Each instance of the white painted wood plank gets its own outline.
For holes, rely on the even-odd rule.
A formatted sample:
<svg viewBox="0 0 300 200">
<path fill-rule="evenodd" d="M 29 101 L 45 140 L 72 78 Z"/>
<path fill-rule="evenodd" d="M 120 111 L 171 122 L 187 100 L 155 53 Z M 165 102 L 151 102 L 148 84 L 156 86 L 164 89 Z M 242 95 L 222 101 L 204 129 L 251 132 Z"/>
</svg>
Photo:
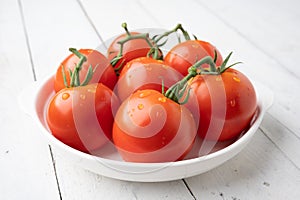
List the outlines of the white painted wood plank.
<svg viewBox="0 0 300 200">
<path fill-rule="evenodd" d="M 128 25 L 129 30 L 136 29 L 146 28 L 151 27 L 160 27 L 159 20 L 149 17 L 149 13 L 145 12 L 141 6 L 138 0 L 133 0 L 124 2 L 123 0 L 114 0 L 110 1 L 98 0 L 91 0 L 87 1 L 83 0 L 81 2 L 83 6 L 87 11 L 89 16 L 103 39 L 106 40 L 121 33 L 124 33 L 124 29 L 120 26 L 125 21 Z"/>
<path fill-rule="evenodd" d="M 33 82 L 33 76 L 24 34 L 20 12 L 17 1 L 1 1 L 0 10 L 0 64 L 1 68 L 0 79 L 0 91 L 1 95 L 0 102 L 0 139 L 1 143 L 0 148 L 0 199 L 6 200 L 7 199 L 11 200 L 24 199 L 59 199 L 59 194 L 57 188 L 56 182 L 48 146 L 39 136 L 39 132 L 30 117 L 24 114 L 18 106 L 18 98 L 25 85 Z"/>
<path fill-rule="evenodd" d="M 59 63 L 64 56 L 65 49 L 74 43 L 80 47 L 92 45 L 98 42 L 97 34 L 92 29 L 92 27 L 84 16 L 78 3 L 71 1 L 53 1 L 45 3 L 36 3 L 24 2 L 24 9 L 26 16 L 27 26 L 30 37 L 29 38 L 34 59 L 33 61 L 38 72 L 37 79 L 51 71 L 47 68 L 53 68 L 53 63 Z M 153 199 L 192 199 L 192 197 L 182 181 L 178 181 L 155 184 L 147 184 L 133 183 L 115 180 L 96 175 L 69 163 L 53 149 L 60 190 L 63 199 L 113 199 Z M 43 47 L 45 42 L 41 36 L 41 32 L 47 33 L 51 35 L 55 29 L 60 29 L 67 37 L 56 35 L 49 38 L 47 42 L 47 51 L 39 52 Z M 59 5 L 61 10 L 64 10 L 64 16 L 60 19 L 55 20 L 56 13 L 46 10 L 56 10 Z M 43 15 L 44 20 L 53 20 L 45 25 L 41 24 L 36 18 L 41 15 Z M 73 13 L 78 14 L 71 19 L 77 23 L 69 23 L 69 16 Z M 98 6 L 90 4 L 93 8 Z M 118 29 L 120 25 L 115 23 Z M 73 36 L 70 35 L 76 30 Z M 60 21 L 61 25 L 56 24 Z M 104 33 L 108 34 L 109 30 Z M 52 53 L 56 54 L 51 56 Z M 99 31 L 101 35 L 103 33 Z"/>
<path fill-rule="evenodd" d="M 31 44 L 33 59 L 36 69 L 37 77 L 40 79 L 51 74 L 55 73 L 57 68 L 63 59 L 71 53 L 67 50 L 71 47 L 78 48 L 96 48 L 101 42 L 95 33 L 94 29 L 90 25 L 88 21 L 75 0 L 69 0 L 61 1 L 57 0 L 51 1 L 45 1 L 27 0 L 23 2 L 26 24 L 28 28 L 28 33 Z"/>
<path fill-rule="evenodd" d="M 261 126 L 261 129 L 266 135 L 268 137 L 274 142 L 281 151 L 283 151 L 288 158 L 292 158 L 292 162 L 300 169 L 300 151 L 299 149 L 300 145 L 300 141 L 298 137 L 291 133 L 291 131 L 281 124 L 281 122 L 275 119 L 270 115 L 266 114 Z"/>
<path fill-rule="evenodd" d="M 218 0 L 206 1 L 200 0 L 199 3 L 211 11 L 220 16 L 221 20 L 228 24 L 232 28 L 236 30 L 241 36 L 246 38 L 261 50 L 269 56 L 278 61 L 280 65 L 287 68 L 291 73 L 300 78 L 300 68 L 295 67 L 295 63 L 298 59 L 300 54 L 300 44 L 297 42 L 300 38 L 300 14 L 299 12 L 300 2 L 296 0 L 288 0 L 284 1 L 276 0 L 261 0 L 257 1 L 237 0 L 231 0 L 223 3 Z"/>
<path fill-rule="evenodd" d="M 298 199 L 300 196 L 300 192 L 298 188 L 300 181 L 300 170 L 294 164 L 287 160 L 285 155 L 275 147 L 262 132 L 258 131 L 251 142 L 249 144 L 239 155 L 217 168 L 202 175 L 190 178 L 186 180 L 196 197 L 200 199 L 241 199 L 245 200 L 258 199 L 270 200 L 277 199 Z"/>
<path fill-rule="evenodd" d="M 112 199 L 110 200 L 119 199 L 125 200 L 138 199 L 171 199 L 169 200 L 193 199 L 189 192 L 182 181 L 178 181 L 154 183 L 142 183 L 123 181 L 118 180 L 104 177 L 85 170 L 77 166 L 67 162 L 65 162 L 65 158 L 57 152 L 55 155 L 55 159 L 58 164 L 58 175 L 60 178 L 60 186 L 62 193 L 63 199 L 77 200 L 86 199 Z"/>
</svg>

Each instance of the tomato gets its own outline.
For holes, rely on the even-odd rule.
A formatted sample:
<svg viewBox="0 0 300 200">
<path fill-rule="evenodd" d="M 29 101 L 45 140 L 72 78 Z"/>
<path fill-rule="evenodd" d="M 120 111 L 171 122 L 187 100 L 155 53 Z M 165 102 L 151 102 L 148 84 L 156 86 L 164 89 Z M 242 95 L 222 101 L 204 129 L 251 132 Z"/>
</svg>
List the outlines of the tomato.
<svg viewBox="0 0 300 200">
<path fill-rule="evenodd" d="M 117 94 L 121 101 L 125 100 L 131 94 L 138 90 L 149 89 L 158 90 L 156 91 L 162 92 L 162 82 L 164 86 L 164 90 L 166 90 L 172 85 L 181 80 L 183 76 L 175 70 L 160 60 L 156 60 L 152 58 L 146 57 L 137 58 L 132 60 L 125 65 L 119 76 L 119 79 L 117 85 Z"/>
<path fill-rule="evenodd" d="M 198 61 L 207 56 L 209 56 L 213 58 L 215 57 L 215 51 L 217 52 L 217 56 L 216 65 L 218 66 L 222 64 L 223 60 L 220 52 L 211 44 L 207 42 L 200 40 L 188 40 L 186 41 L 178 44 L 173 47 L 166 55 L 164 59 L 165 63 L 172 67 L 182 74 L 184 76 L 188 74 L 188 68 L 194 64 Z"/>
<path fill-rule="evenodd" d="M 133 94 L 123 102 L 117 112 L 113 128 L 113 141 L 123 159 L 130 162 L 169 162 L 183 159 L 186 154 L 190 151 L 194 142 L 197 130 L 194 120 L 191 113 L 188 109 L 169 99 L 159 92 L 154 90 L 139 90 Z"/>
<path fill-rule="evenodd" d="M 190 89 L 190 96 L 192 100 L 196 98 L 198 103 L 190 103 L 188 102 L 186 106 L 194 113 L 199 123 L 198 134 L 203 138 L 210 140 L 216 140 L 221 141 L 233 139 L 240 135 L 244 131 L 248 128 L 257 108 L 257 100 L 255 90 L 251 82 L 244 74 L 237 70 L 230 68 L 218 75 L 207 74 L 209 75 L 199 75 L 189 80 Z"/>
<path fill-rule="evenodd" d="M 84 86 L 65 88 L 56 93 L 50 101 L 47 111 L 47 115 L 46 117 L 48 126 L 54 136 L 67 145 L 83 152 L 90 153 L 94 150 L 98 149 L 111 139 L 112 126 L 114 118 L 113 116 L 114 110 L 118 107 L 119 103 L 117 98 L 108 87 L 100 83 L 98 84 L 91 84 Z"/>
<path fill-rule="evenodd" d="M 90 65 L 94 71 L 93 76 L 89 83 L 102 83 L 107 86 L 108 86 L 112 91 L 117 81 L 117 77 L 112 66 L 110 64 L 108 59 L 102 54 L 96 50 L 88 49 L 79 49 L 79 53 L 86 57 L 86 61 L 82 64 L 79 75 L 81 83 L 83 81 L 87 73 Z M 67 84 L 70 85 L 70 71 L 74 71 L 75 66 L 80 60 L 78 56 L 72 53 L 64 60 L 58 68 L 55 77 L 54 88 L 56 92 L 57 92 L 66 87 L 64 83 L 63 72 L 62 74 L 63 69 L 66 76 Z"/>
<path fill-rule="evenodd" d="M 124 65 L 125 66 L 127 62 L 136 58 L 143 57 L 147 56 L 151 48 L 148 43 L 145 39 L 133 39 L 126 42 L 125 42 L 123 46 L 122 57 L 114 66 L 115 69 L 119 69 L 116 71 L 121 71 Z M 119 36 L 114 40 L 113 41 L 108 48 L 107 53 L 108 59 L 111 60 L 116 57 L 119 53 L 120 49 L 120 45 L 118 42 L 128 37 L 128 33 L 126 33 Z M 140 34 L 139 32 L 129 32 L 132 36 Z M 159 50 L 159 54 L 158 57 L 161 57 L 161 53 Z"/>
</svg>

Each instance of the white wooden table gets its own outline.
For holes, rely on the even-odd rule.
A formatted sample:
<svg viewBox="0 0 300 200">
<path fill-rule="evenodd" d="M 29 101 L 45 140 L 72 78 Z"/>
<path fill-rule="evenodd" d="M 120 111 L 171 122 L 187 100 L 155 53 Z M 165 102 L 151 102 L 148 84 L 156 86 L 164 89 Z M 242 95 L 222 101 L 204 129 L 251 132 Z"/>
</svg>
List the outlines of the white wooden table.
<svg viewBox="0 0 300 200">
<path fill-rule="evenodd" d="M 300 2 L 296 0 L 239 0 L 212 0 L 208 1 L 202 0 L 167 1 L 159 0 L 135 0 L 131 1 L 113 0 L 105 1 L 90 0 L 0 0 L 0 136 L 0 200 L 25 199 L 71 200 L 76 199 L 226 199 L 300 199 L 300 92 L 300 68 L 298 63 L 300 54 Z M 123 31 L 120 24 L 126 21 L 131 29 L 147 28 L 151 27 L 168 29 L 173 28 L 179 21 L 188 30 L 204 40 L 210 41 L 225 55 L 234 50 L 234 59 L 245 63 L 238 68 L 251 78 L 259 81 L 274 91 L 274 103 L 266 115 L 260 127 L 250 144 L 238 155 L 224 164 L 206 173 L 182 180 L 158 183 L 141 183 L 121 181 L 94 174 L 70 163 L 66 160 L 47 143 L 41 135 L 37 126 L 30 117 L 22 112 L 18 105 L 19 93 L 29 84 L 54 72 L 62 59 L 69 54 L 67 48 L 95 48 L 103 41 Z"/>
</svg>

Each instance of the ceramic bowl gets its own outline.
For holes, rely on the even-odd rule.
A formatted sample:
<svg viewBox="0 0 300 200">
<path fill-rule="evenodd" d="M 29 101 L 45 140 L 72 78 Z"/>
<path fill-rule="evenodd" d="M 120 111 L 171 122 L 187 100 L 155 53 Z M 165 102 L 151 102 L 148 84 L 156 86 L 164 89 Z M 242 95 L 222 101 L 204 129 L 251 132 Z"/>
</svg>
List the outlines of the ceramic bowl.
<svg viewBox="0 0 300 200">
<path fill-rule="evenodd" d="M 145 182 L 152 182 L 176 180 L 193 176 L 206 172 L 220 165 L 238 154 L 250 141 L 261 124 L 263 117 L 267 110 L 271 105 L 273 96 L 271 91 L 262 85 L 253 81 L 258 98 L 258 105 L 257 112 L 248 130 L 241 134 L 239 138 L 234 141 L 212 144 L 214 146 L 208 154 L 202 155 L 197 152 L 200 148 L 193 148 L 191 152 L 185 159 L 181 161 L 162 163 L 133 163 L 123 161 L 113 145 L 109 144 L 103 147 L 97 156 L 81 152 L 64 144 L 52 135 L 47 126 L 45 119 L 45 112 L 49 99 L 54 95 L 53 84 L 53 75 L 29 86 L 22 92 L 20 104 L 24 111 L 30 115 L 35 121 L 40 129 L 40 132 L 46 139 L 51 146 L 53 148 L 65 158 L 71 162 L 93 172 L 104 176 L 122 180 Z M 195 146 L 200 143 L 197 139 Z"/>
</svg>

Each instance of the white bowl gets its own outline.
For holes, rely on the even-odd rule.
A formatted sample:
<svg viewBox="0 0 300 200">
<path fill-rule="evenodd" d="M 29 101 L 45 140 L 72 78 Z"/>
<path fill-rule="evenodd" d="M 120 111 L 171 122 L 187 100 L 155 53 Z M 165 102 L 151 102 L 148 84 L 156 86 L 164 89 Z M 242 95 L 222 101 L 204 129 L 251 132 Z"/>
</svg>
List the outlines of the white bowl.
<svg viewBox="0 0 300 200">
<path fill-rule="evenodd" d="M 53 76 L 35 83 L 27 87 L 20 96 L 20 104 L 24 111 L 30 115 L 35 120 L 39 127 L 42 135 L 47 139 L 48 143 L 60 153 L 68 160 L 83 167 L 84 168 L 93 172 L 104 176 L 122 180 L 145 182 L 152 182 L 176 180 L 189 177 L 203 173 L 216 167 L 238 154 L 249 142 L 257 130 L 267 109 L 272 105 L 273 95 L 271 91 L 260 84 L 253 82 L 258 96 L 258 108 L 257 113 L 250 127 L 246 132 L 242 134 L 240 138 L 230 144 L 223 143 L 217 144 L 217 149 L 207 155 L 197 156 L 190 155 L 187 159 L 180 161 L 164 163 L 134 163 L 122 161 L 119 155 L 112 145 L 108 145 L 103 148 L 98 156 L 91 155 L 81 152 L 66 145 L 53 136 L 47 127 L 45 119 L 45 108 L 50 97 L 54 94 L 53 87 Z"/>
</svg>

